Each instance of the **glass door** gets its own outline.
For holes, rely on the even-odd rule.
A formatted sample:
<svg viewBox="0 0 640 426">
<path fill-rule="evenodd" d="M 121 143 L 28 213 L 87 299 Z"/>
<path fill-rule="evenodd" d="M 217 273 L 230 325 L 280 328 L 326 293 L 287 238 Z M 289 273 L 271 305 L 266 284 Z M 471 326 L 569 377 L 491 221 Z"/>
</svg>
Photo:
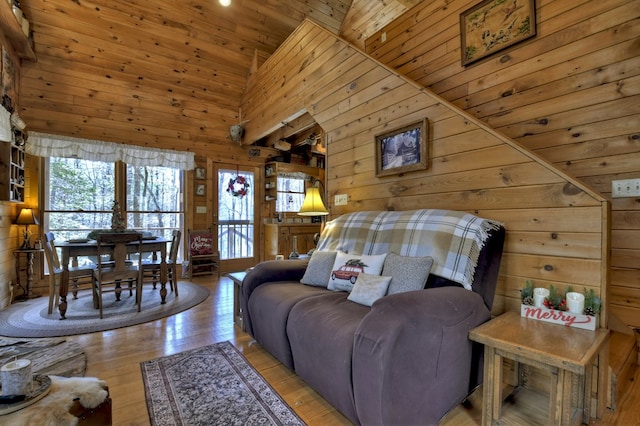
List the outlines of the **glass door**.
<svg viewBox="0 0 640 426">
<path fill-rule="evenodd" d="M 221 265 L 221 270 L 230 272 L 243 270 L 256 265 L 258 257 L 259 244 L 256 238 L 257 204 L 256 177 L 258 172 L 258 168 L 239 168 L 235 166 L 223 165 L 214 165 L 214 170 L 217 177 L 217 206 L 214 206 L 214 213 L 213 224 L 217 231 Z"/>
</svg>

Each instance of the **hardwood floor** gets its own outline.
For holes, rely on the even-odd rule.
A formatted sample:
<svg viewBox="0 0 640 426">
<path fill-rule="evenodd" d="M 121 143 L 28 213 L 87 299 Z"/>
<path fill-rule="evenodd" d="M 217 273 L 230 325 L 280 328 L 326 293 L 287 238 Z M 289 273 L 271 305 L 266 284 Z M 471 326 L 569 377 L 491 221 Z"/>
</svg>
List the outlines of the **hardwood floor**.
<svg viewBox="0 0 640 426">
<path fill-rule="evenodd" d="M 98 333 L 67 337 L 71 341 L 75 341 L 85 349 L 88 365 L 86 376 L 95 376 L 107 381 L 113 402 L 113 425 L 150 425 L 139 362 L 226 340 L 230 340 L 308 425 L 350 425 L 349 421 L 334 409 L 314 391 L 308 387 L 294 374 L 267 353 L 246 334 L 233 325 L 233 286 L 231 281 L 224 277 L 219 280 L 215 277 L 195 277 L 193 282 L 210 287 L 211 294 L 207 300 L 192 309 L 162 320 L 130 327 Z M 632 391 L 622 403 L 619 411 L 608 413 L 598 424 L 610 424 L 625 425 L 640 424 L 640 387 L 637 379 Z M 466 424 L 473 425 L 479 424 L 478 405 L 474 403 L 472 408 L 456 407 L 441 424 L 452 425 Z M 173 297 L 171 293 L 166 297 Z"/>
</svg>

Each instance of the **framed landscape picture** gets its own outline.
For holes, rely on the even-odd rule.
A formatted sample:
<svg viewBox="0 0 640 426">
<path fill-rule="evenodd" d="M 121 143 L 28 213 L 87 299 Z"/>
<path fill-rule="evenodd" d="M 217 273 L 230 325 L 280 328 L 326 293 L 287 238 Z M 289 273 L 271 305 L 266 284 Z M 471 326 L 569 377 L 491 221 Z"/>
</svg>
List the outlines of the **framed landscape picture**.
<svg viewBox="0 0 640 426">
<path fill-rule="evenodd" d="M 486 0 L 460 14 L 461 45 L 462 65 L 467 65 L 501 50 L 536 35 L 536 13 L 534 0 Z"/>
<path fill-rule="evenodd" d="M 376 177 L 394 175 L 419 170 L 426 170 L 428 162 L 428 123 L 427 118 L 423 120 L 398 128 L 375 137 L 376 163 Z"/>
</svg>

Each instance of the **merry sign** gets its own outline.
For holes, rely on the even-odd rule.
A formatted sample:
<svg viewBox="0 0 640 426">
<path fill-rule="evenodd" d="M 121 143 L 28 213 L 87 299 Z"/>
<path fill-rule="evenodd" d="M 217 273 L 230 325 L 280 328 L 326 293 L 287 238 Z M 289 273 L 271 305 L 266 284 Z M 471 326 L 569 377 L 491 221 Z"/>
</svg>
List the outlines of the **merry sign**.
<svg viewBox="0 0 640 426">
<path fill-rule="evenodd" d="M 537 307 L 526 305 L 521 305 L 521 317 L 529 318 L 562 325 L 589 330 L 595 330 L 596 326 L 596 317 L 582 314 L 578 314 L 565 311 L 553 310 L 542 307 Z"/>
<path fill-rule="evenodd" d="M 213 236 L 210 234 L 203 235 L 203 234 L 190 235 L 191 240 L 190 243 L 190 253 L 193 255 L 198 255 L 213 254 Z"/>
</svg>

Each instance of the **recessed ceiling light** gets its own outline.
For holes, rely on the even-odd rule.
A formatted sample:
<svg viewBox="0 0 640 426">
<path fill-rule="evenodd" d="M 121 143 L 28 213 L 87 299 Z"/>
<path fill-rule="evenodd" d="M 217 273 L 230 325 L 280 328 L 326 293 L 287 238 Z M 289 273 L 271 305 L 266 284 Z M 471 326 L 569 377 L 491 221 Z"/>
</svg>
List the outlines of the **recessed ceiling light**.
<svg viewBox="0 0 640 426">
<path fill-rule="evenodd" d="M 226 7 L 230 5 L 231 4 L 231 0 L 219 0 L 219 2 L 222 6 Z"/>
</svg>

